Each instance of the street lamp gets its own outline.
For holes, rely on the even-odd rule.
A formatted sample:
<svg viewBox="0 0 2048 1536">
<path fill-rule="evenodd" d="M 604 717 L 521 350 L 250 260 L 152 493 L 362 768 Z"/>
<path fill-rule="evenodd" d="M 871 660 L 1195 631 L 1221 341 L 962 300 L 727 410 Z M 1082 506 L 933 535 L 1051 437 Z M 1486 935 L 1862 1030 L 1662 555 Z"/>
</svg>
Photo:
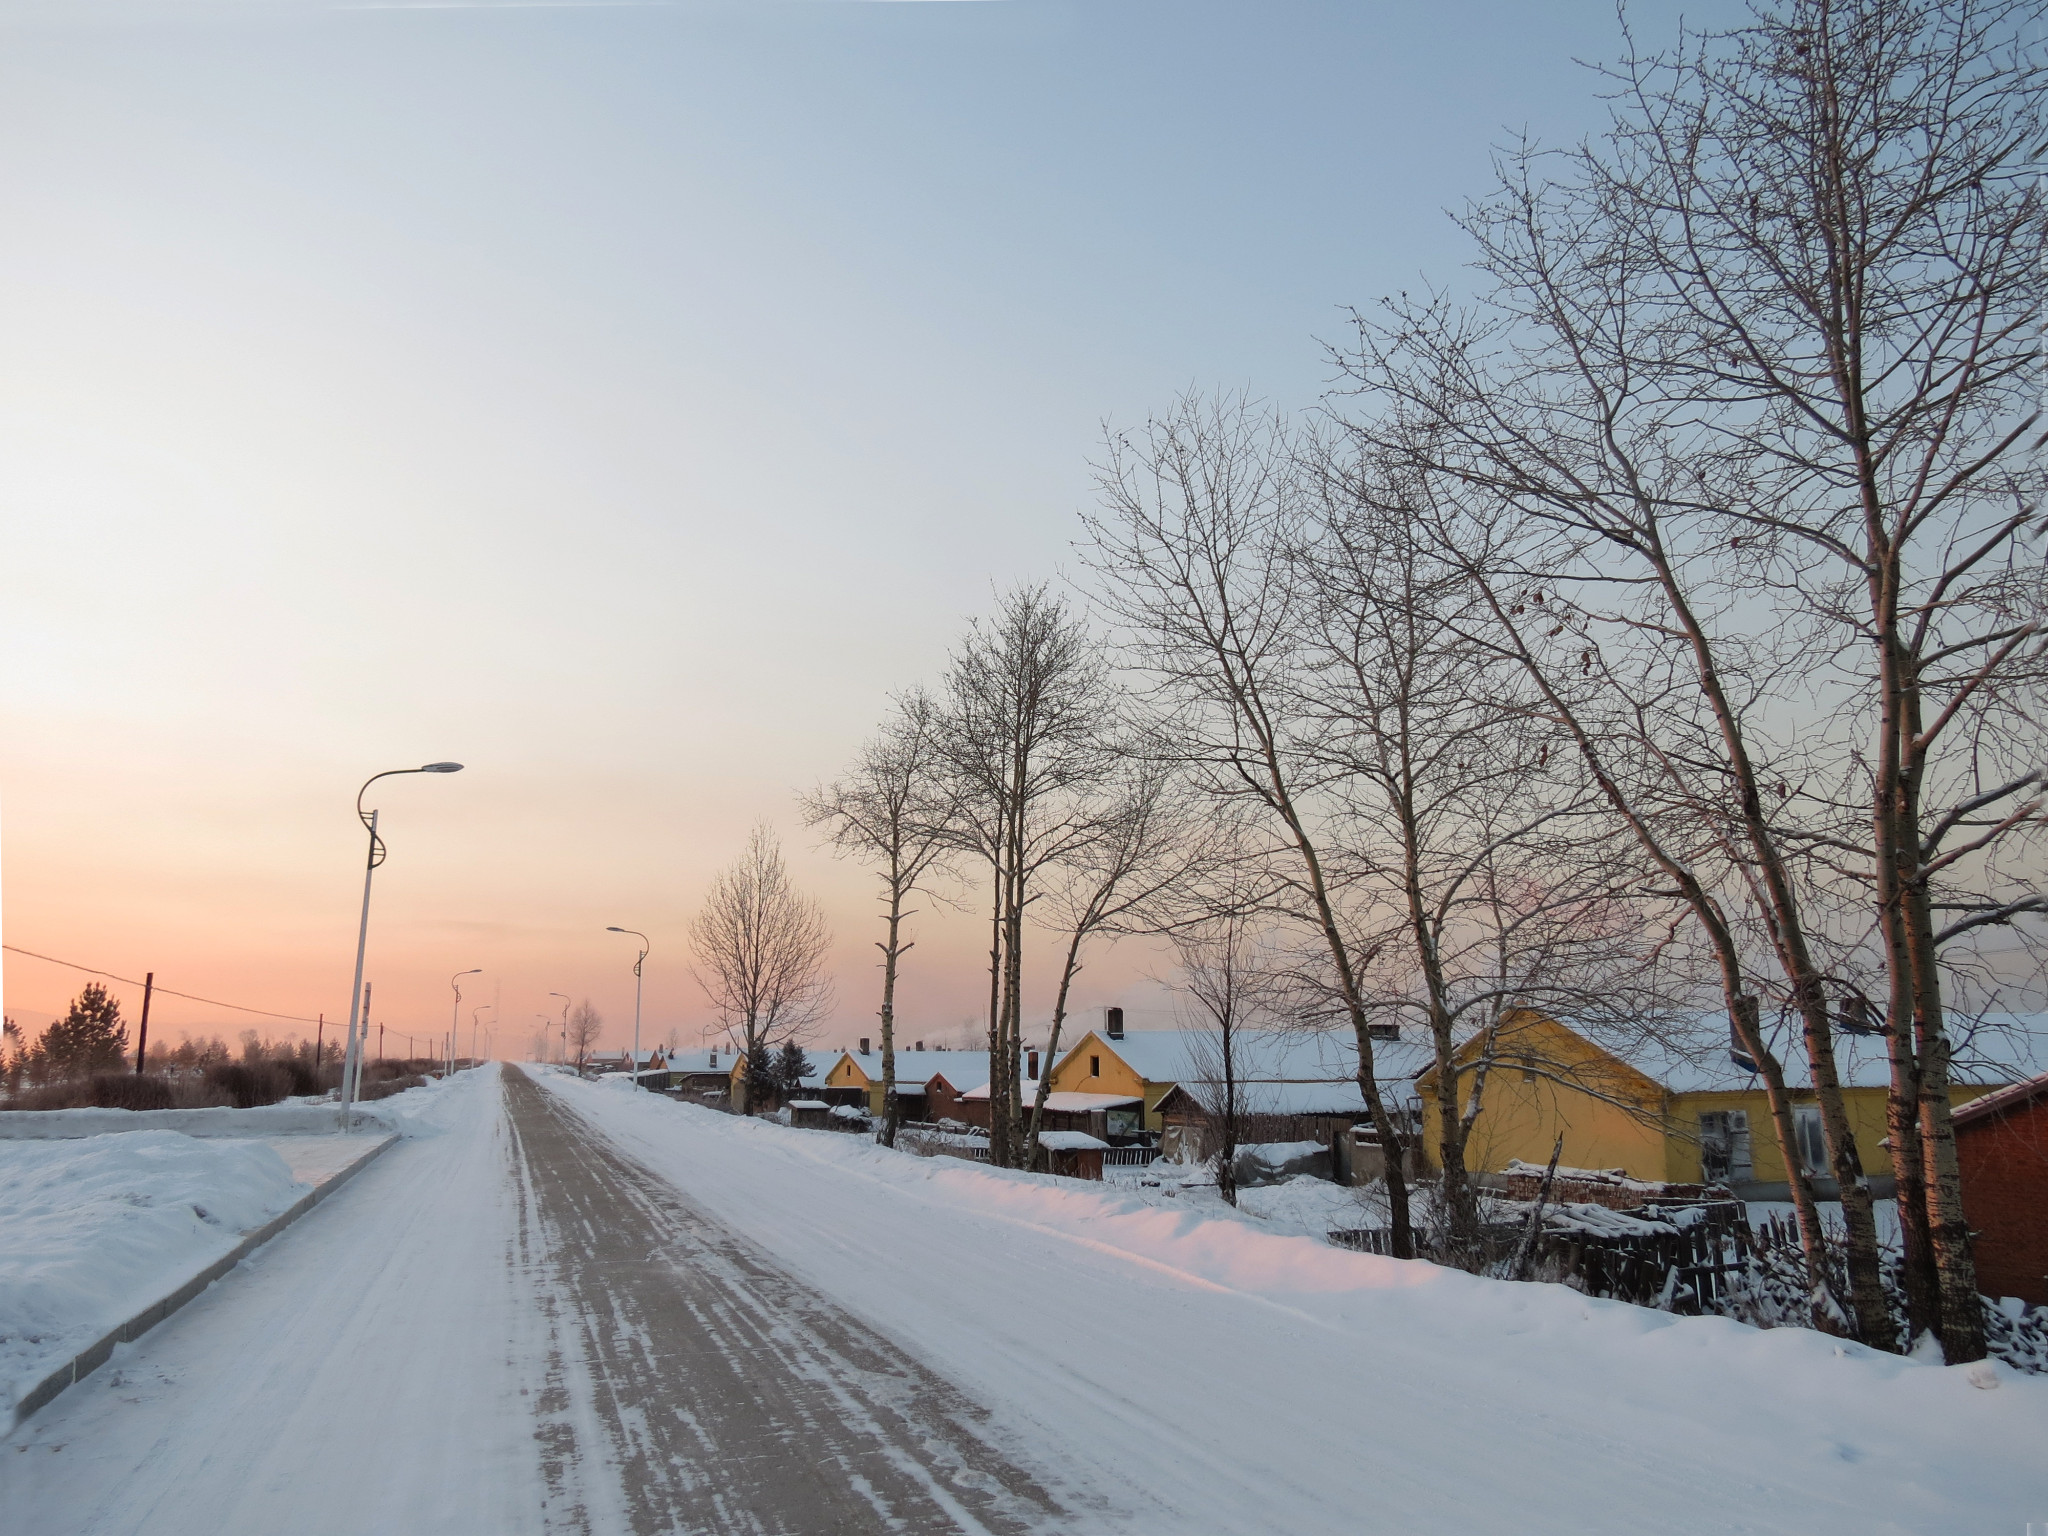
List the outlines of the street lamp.
<svg viewBox="0 0 2048 1536">
<path fill-rule="evenodd" d="M 378 811 L 374 808 L 364 811 L 363 797 L 370 785 L 383 777 L 417 773 L 450 773 L 461 771 L 463 765 L 452 762 L 439 762 L 405 770 L 390 770 L 371 776 L 359 790 L 356 807 L 357 814 L 368 833 L 368 850 L 356 961 L 351 996 L 350 1020 L 341 1099 L 343 1123 L 347 1124 L 349 1108 L 356 1094 L 361 1064 L 361 1042 L 358 1038 L 358 1022 L 367 1023 L 362 1017 L 362 995 L 368 919 L 374 870 L 385 860 L 387 850 L 378 832 Z"/>
<path fill-rule="evenodd" d="M 635 962 L 636 993 L 632 1057 L 630 1061 L 634 1087 L 638 1088 L 641 1084 L 639 1055 L 641 1014 L 642 972 L 645 959 L 650 951 L 650 942 L 644 934 L 616 926 L 608 926 L 607 931 L 631 935 L 640 940 L 641 948 Z"/>
<path fill-rule="evenodd" d="M 556 992 L 550 992 L 548 996 L 562 999 L 564 1006 L 562 1012 L 560 1044 L 560 1061 L 566 1065 L 566 1037 L 568 1017 L 571 1001 L 567 995 Z"/>
<path fill-rule="evenodd" d="M 479 1034 L 478 1015 L 486 1009 L 495 1010 L 495 1004 L 484 1004 L 474 1007 L 472 1013 L 472 1047 L 471 1060 L 473 1066 L 479 1063 L 478 1050 L 478 1040 Z"/>
<path fill-rule="evenodd" d="M 459 982 L 463 976 L 482 973 L 481 967 L 455 973 L 450 981 L 455 997 L 451 1018 L 451 1029 L 448 1036 L 447 1069 L 449 1077 L 454 1075 L 459 1029 L 459 1012 L 461 997 Z"/>
</svg>

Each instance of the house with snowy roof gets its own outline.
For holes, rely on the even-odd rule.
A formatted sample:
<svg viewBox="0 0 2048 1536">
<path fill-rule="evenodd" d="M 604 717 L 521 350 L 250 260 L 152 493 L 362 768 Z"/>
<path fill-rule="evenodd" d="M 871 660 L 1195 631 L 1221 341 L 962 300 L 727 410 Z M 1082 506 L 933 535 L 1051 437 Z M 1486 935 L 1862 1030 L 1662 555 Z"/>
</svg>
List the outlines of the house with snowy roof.
<svg viewBox="0 0 2048 1536">
<path fill-rule="evenodd" d="M 1062 1093 L 1114 1093 L 1142 1102 L 1146 1130 L 1163 1130 L 1160 1107 L 1177 1086 L 1200 1098 L 1206 1085 L 1222 1080 L 1221 1036 L 1212 1030 L 1124 1031 L 1118 1010 L 1111 1009 L 1101 1028 L 1088 1030 L 1052 1067 L 1050 1089 Z M 1238 1031 L 1233 1040 L 1232 1078 L 1265 1096 L 1273 1113 L 1366 1111 L 1357 1086 L 1357 1041 L 1349 1028 L 1313 1028 L 1296 1030 Z M 1428 1048 L 1392 1026 L 1381 1026 L 1373 1041 L 1374 1067 L 1383 1092 L 1401 1105 L 1412 1095 L 1409 1085 L 1430 1060 Z"/>
<path fill-rule="evenodd" d="M 1790 1189 L 1761 1078 L 1748 1057 L 1730 1047 L 1726 1019 L 1702 1019 L 1688 1032 L 1605 1042 L 1534 1010 L 1517 1010 L 1491 1035 L 1475 1034 L 1456 1051 L 1456 1104 L 1461 1114 L 1479 1086 L 1480 1108 L 1467 1145 L 1466 1164 L 1475 1171 L 1499 1173 L 1515 1161 L 1544 1166 L 1561 1134 L 1564 1165 L 1620 1172 L 1633 1179 L 1677 1183 L 1723 1182 L 1750 1199 L 1786 1199 Z M 2048 1016 L 2001 1015 L 1951 1021 L 1953 1102 L 1960 1105 L 2039 1072 L 2048 1049 Z M 1883 1035 L 1842 1031 L 1834 1039 L 1845 1105 L 1864 1168 L 1883 1193 L 1892 1172 L 1885 1144 L 1889 1062 Z M 1834 1198 L 1820 1118 L 1801 1043 L 1793 1036 L 1774 1045 L 1786 1070 L 1798 1159 L 1823 1198 Z M 1433 1066 L 1418 1077 L 1424 1156 L 1436 1157 L 1441 1094 Z"/>
<path fill-rule="evenodd" d="M 897 1049 L 894 1063 L 898 1094 L 906 1119 L 923 1120 L 946 1117 L 960 1095 L 989 1081 L 988 1053 L 982 1051 L 924 1050 L 922 1041 L 914 1041 L 909 1049 Z M 824 1078 L 825 1086 L 836 1089 L 859 1089 L 871 1114 L 883 1114 L 883 1056 L 876 1042 L 864 1037 L 854 1051 L 841 1051 Z"/>
</svg>

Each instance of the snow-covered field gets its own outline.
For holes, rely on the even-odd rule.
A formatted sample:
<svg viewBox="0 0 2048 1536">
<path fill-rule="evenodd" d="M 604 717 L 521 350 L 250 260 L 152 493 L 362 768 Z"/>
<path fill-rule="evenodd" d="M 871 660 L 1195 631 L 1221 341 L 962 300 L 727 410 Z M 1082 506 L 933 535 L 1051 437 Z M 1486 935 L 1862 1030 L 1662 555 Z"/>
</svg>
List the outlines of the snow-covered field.
<svg viewBox="0 0 2048 1536">
<path fill-rule="evenodd" d="M 63 1361 L 233 1248 L 243 1234 L 282 1213 L 306 1192 L 277 1151 L 258 1141 L 201 1140 L 172 1131 L 150 1130 L 61 1141 L 0 1141 L 0 1414 Z"/>
<path fill-rule="evenodd" d="M 1320 1218 L 1301 1208 L 1238 1217 L 1191 1191 L 1094 1186 L 885 1151 L 854 1137 L 792 1131 L 554 1075 L 543 1079 L 630 1153 L 899 1344 L 952 1377 L 1044 1456 L 1050 1481 L 1109 1498 L 1137 1526 L 1186 1532 L 1387 1530 L 1916 1532 L 2017 1531 L 2048 1514 L 2048 1383 L 1991 1364 L 1949 1369 L 1882 1355 L 1800 1330 L 1757 1331 L 1724 1319 L 1672 1317 L 1547 1286 L 1511 1285 L 1345 1251 L 1284 1231 Z M 1248 1193 L 1248 1203 L 1301 1204 L 1292 1184 Z"/>
</svg>

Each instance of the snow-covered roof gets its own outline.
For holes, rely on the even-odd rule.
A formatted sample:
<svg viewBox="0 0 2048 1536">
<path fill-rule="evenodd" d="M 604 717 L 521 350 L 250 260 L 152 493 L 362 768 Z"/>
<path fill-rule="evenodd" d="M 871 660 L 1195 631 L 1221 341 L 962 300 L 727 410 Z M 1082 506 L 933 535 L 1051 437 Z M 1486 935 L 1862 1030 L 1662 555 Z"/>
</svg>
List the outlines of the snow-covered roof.
<svg viewBox="0 0 2048 1536">
<path fill-rule="evenodd" d="M 1038 1145 L 1044 1149 L 1056 1151 L 1108 1150 L 1108 1144 L 1086 1133 L 1075 1131 L 1042 1131 L 1038 1138 Z"/>
<path fill-rule="evenodd" d="M 1239 1031 L 1233 1038 L 1233 1075 L 1246 1083 L 1356 1084 L 1357 1052 L 1355 1036 L 1349 1027 L 1278 1031 Z M 1111 1051 L 1147 1082 L 1195 1082 L 1221 1077 L 1220 1035 L 1210 1030 L 1130 1031 L 1118 1040 L 1093 1031 L 1073 1049 Z M 1433 1047 L 1418 1031 L 1409 1028 L 1396 1040 L 1374 1040 L 1373 1056 L 1376 1078 L 1387 1085 L 1410 1082 L 1434 1063 Z"/>
<path fill-rule="evenodd" d="M 1248 1114 L 1290 1115 L 1365 1115 L 1369 1113 L 1362 1093 L 1355 1080 L 1322 1083 L 1264 1082 L 1240 1082 L 1237 1086 L 1241 1109 Z M 1184 1088 L 1199 1097 L 1217 1092 L 1217 1084 L 1183 1084 Z M 1405 1089 L 1405 1080 L 1385 1079 L 1385 1088 Z"/>
<path fill-rule="evenodd" d="M 1760 1087 L 1761 1078 L 1735 1063 L 1729 1050 L 1729 1029 L 1725 1015 L 1704 1016 L 1674 1039 L 1646 1039 L 1620 1045 L 1595 1033 L 1590 1036 L 1623 1060 L 1674 1093 L 1744 1091 Z M 2038 1074 L 2048 1066 L 2048 1015 L 1999 1014 L 1949 1019 L 1952 1048 L 1951 1081 L 1975 1086 L 2012 1084 Z M 1891 1080 L 1886 1038 L 1837 1032 L 1834 1036 L 1838 1071 L 1844 1086 L 1864 1088 L 1885 1087 Z M 1802 1041 L 1790 1026 L 1778 1025 L 1770 1044 L 1784 1066 L 1788 1087 L 1809 1088 L 1810 1074 Z"/>
<path fill-rule="evenodd" d="M 1046 1094 L 1045 1109 L 1063 1113 L 1083 1113 L 1142 1104 L 1142 1098 L 1137 1096 L 1074 1092 L 1054 1092 Z"/>
<path fill-rule="evenodd" d="M 703 1073 L 713 1072 L 730 1073 L 736 1059 L 735 1053 L 729 1048 L 714 1049 L 680 1050 L 667 1056 L 669 1069 L 680 1072 Z"/>
<path fill-rule="evenodd" d="M 814 1100 L 793 1100 L 788 1102 L 788 1107 L 792 1109 L 813 1110 L 823 1110 L 829 1107 L 824 1101 Z"/>
<path fill-rule="evenodd" d="M 985 1084 L 989 1075 L 987 1051 L 919 1051 L 898 1049 L 895 1053 L 895 1071 L 898 1084 L 926 1084 L 932 1077 L 943 1074 L 956 1089 Z M 841 1053 L 875 1085 L 883 1079 L 882 1054 L 878 1046 L 865 1055 L 851 1051 Z"/>
</svg>

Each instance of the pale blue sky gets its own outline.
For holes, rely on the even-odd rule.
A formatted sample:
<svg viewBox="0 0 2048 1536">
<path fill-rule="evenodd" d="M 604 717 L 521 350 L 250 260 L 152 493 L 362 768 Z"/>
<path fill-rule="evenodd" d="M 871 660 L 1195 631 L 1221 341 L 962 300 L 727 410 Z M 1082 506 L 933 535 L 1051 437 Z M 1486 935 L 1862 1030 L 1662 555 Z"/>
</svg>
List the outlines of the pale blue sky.
<svg viewBox="0 0 2048 1536">
<path fill-rule="evenodd" d="M 649 1013 L 693 1036 L 703 1015 L 680 964 L 687 915 L 755 817 L 776 821 L 840 930 L 841 1039 L 870 1027 L 862 885 L 809 849 L 789 797 L 845 758 L 895 688 L 928 676 L 992 587 L 1067 565 L 1101 420 L 1136 420 L 1189 384 L 1244 386 L 1291 407 L 1317 399 L 1343 308 L 1430 276 L 1456 284 L 1463 246 L 1441 211 L 1484 189 L 1490 148 L 1521 127 L 1554 142 L 1596 127 L 1595 81 L 1572 61 L 1618 51 L 1610 4 L 823 4 L 640 6 L 0 5 L 0 704 L 7 940 L 286 1011 L 345 1008 L 356 889 L 350 796 L 371 770 L 449 756 L 472 767 L 386 796 L 394 843 L 370 964 L 393 1018 L 438 1019 L 448 971 L 489 966 L 507 1024 L 526 1029 L 550 989 L 592 994 L 615 1019 L 631 997 L 609 921 L 653 932 Z M 972 923 L 931 918 L 906 1006 L 935 1033 L 976 1009 Z M 10 961 L 8 1010 L 38 1020 L 76 987 L 61 971 Z M 1097 968 L 1088 1001 L 1115 1000 L 1138 957 Z M 1678 10 L 1637 6 L 1638 30 L 1666 37 Z"/>
</svg>

